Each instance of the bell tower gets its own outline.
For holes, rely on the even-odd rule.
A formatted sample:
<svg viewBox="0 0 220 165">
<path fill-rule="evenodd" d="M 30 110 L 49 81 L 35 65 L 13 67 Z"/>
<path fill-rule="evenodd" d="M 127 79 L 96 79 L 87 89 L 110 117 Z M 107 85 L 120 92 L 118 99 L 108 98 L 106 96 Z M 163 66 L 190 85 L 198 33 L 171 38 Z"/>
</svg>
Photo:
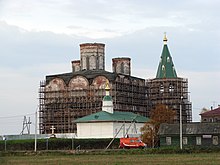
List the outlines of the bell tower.
<svg viewBox="0 0 220 165">
<path fill-rule="evenodd" d="M 163 104 L 167 106 L 171 109 L 176 111 L 176 119 L 175 117 L 176 122 L 178 122 L 180 118 L 180 103 L 182 106 L 182 117 L 183 123 L 191 122 L 192 120 L 192 107 L 188 94 L 188 79 L 178 77 L 174 65 L 173 60 L 169 51 L 167 43 L 168 41 L 167 37 L 165 32 L 165 34 L 163 40 L 163 47 L 157 71 L 156 78 L 151 79 L 147 80 L 147 84 L 149 91 L 149 100 L 151 103 L 151 109 L 152 109 L 157 105 L 159 104 Z"/>
</svg>

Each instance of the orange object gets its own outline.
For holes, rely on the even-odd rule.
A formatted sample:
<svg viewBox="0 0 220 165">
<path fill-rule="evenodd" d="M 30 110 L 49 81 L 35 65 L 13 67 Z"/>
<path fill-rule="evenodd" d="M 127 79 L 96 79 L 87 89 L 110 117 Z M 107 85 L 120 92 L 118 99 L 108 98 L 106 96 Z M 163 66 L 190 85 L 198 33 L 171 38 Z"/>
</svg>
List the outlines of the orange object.
<svg viewBox="0 0 220 165">
<path fill-rule="evenodd" d="M 119 148 L 124 148 L 128 149 L 133 148 L 142 148 L 142 149 L 146 147 L 146 144 L 142 142 L 140 138 L 138 137 L 130 137 L 126 138 L 120 138 L 120 143 Z"/>
</svg>

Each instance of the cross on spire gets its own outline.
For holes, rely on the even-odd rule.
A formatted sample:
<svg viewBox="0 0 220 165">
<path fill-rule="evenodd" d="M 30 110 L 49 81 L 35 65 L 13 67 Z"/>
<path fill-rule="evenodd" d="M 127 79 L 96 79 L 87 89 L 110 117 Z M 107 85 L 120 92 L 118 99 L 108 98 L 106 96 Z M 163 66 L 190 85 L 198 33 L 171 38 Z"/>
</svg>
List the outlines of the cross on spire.
<svg viewBox="0 0 220 165">
<path fill-rule="evenodd" d="M 164 44 L 167 44 L 168 38 L 167 40 L 166 32 L 164 32 L 164 40 L 163 38 Z"/>
</svg>

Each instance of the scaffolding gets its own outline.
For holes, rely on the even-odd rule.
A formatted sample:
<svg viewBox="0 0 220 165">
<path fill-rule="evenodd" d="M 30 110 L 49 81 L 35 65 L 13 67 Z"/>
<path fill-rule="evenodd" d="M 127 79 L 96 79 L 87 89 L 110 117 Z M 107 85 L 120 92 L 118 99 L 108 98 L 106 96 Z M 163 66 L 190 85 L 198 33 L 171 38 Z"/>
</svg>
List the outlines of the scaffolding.
<svg viewBox="0 0 220 165">
<path fill-rule="evenodd" d="M 73 121 L 79 118 L 98 112 L 102 110 L 102 100 L 105 95 L 105 88 L 99 88 L 91 84 L 85 89 L 73 89 L 68 86 L 61 90 L 47 90 L 48 81 L 40 81 L 39 98 L 39 128 L 41 134 L 46 134 L 51 133 L 50 129 L 53 125 L 56 129 L 56 133 L 69 133 L 76 132 L 76 125 Z M 114 110 L 117 111 L 131 112 L 139 114 L 148 117 L 149 111 L 146 96 L 146 92 L 147 92 L 144 79 L 134 78 L 127 76 L 127 78 L 118 76 L 115 80 L 110 82 L 111 87 L 110 94 L 113 99 Z"/>
<path fill-rule="evenodd" d="M 156 105 L 161 104 L 167 105 L 169 108 L 176 111 L 176 116 L 175 121 L 179 123 L 180 109 L 180 104 L 182 104 L 182 118 L 184 123 L 191 122 L 192 122 L 192 107 L 191 103 L 189 99 L 188 84 L 188 80 L 186 79 L 180 78 L 176 78 L 170 79 L 172 78 L 156 79 L 158 78 L 154 79 L 150 79 L 146 81 L 146 85 L 149 91 L 148 93 L 148 97 L 149 101 L 151 104 L 151 109 L 155 107 Z"/>
</svg>

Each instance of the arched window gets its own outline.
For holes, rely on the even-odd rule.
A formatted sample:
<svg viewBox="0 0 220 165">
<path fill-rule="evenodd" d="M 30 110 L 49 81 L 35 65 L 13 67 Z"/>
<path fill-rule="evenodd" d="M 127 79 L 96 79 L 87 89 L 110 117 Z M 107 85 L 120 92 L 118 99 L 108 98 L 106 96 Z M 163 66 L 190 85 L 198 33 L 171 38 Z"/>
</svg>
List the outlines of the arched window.
<svg viewBox="0 0 220 165">
<path fill-rule="evenodd" d="M 124 66 L 125 68 L 123 61 L 121 64 L 121 69 L 120 67 L 121 72 L 119 72 L 124 74 Z"/>
<path fill-rule="evenodd" d="M 82 58 L 82 70 L 86 70 L 87 69 L 86 64 L 87 64 L 86 59 L 86 57 L 84 55 Z"/>
<path fill-rule="evenodd" d="M 91 56 L 89 59 L 89 69 L 92 70 L 96 69 L 96 57 L 95 56 Z"/>
<path fill-rule="evenodd" d="M 172 93 L 174 92 L 174 85 L 170 84 L 169 87 L 169 92 Z"/>
<path fill-rule="evenodd" d="M 160 93 L 164 93 L 164 87 L 162 83 L 160 86 Z"/>
</svg>

